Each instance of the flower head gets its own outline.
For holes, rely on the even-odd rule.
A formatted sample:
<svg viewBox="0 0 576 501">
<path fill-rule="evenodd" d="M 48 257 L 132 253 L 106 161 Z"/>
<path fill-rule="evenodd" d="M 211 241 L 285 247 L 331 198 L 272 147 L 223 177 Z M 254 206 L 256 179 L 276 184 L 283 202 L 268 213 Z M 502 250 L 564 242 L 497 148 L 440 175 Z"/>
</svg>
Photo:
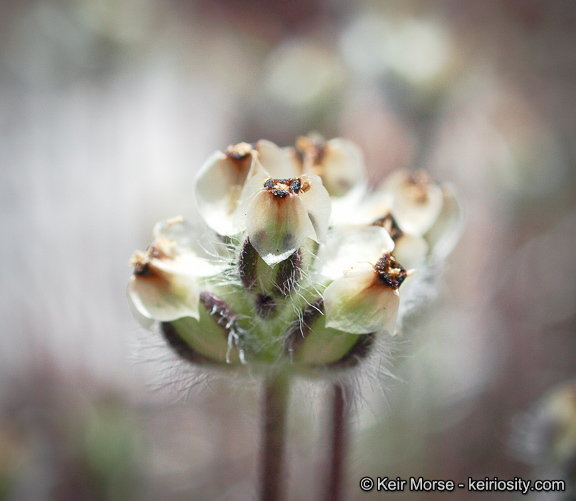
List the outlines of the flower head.
<svg viewBox="0 0 576 501">
<path fill-rule="evenodd" d="M 179 218 L 157 225 L 148 251 L 135 253 L 130 263 L 135 269 L 127 291 L 134 312 L 145 325 L 158 320 L 166 339 L 179 354 L 192 362 L 231 366 L 246 364 L 263 367 L 280 363 L 308 371 L 312 369 L 342 368 L 354 365 L 368 353 L 377 335 L 394 334 L 403 283 L 428 261 L 445 255 L 454 243 L 461 212 L 452 191 L 433 182 L 426 173 L 394 172 L 375 193 L 368 194 L 361 150 L 345 139 L 323 140 L 317 136 L 299 137 L 294 148 L 281 148 L 266 140 L 252 145 L 241 142 L 211 156 L 198 173 L 195 190 L 198 208 L 208 228 Z"/>
</svg>

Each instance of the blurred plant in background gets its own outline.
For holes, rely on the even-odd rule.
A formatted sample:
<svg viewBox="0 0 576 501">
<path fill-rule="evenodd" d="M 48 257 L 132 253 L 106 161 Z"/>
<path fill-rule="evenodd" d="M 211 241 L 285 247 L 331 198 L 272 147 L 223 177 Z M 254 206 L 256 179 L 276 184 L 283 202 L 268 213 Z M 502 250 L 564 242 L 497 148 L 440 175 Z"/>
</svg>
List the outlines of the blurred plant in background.
<svg viewBox="0 0 576 501">
<path fill-rule="evenodd" d="M 349 468 L 350 494 L 364 474 L 466 479 L 469 475 L 508 477 L 532 475 L 530 467 L 508 455 L 510 420 L 556 384 L 574 377 L 576 370 L 574 235 L 576 208 L 576 78 L 573 46 L 576 42 L 576 9 L 568 2 L 517 1 L 361 2 L 322 1 L 272 2 L 264 10 L 259 2 L 227 0 L 121 2 L 110 0 L 0 2 L 0 222 L 5 235 L 5 263 L 0 272 L 0 406 L 5 416 L 15 395 L 33 409 L 39 397 L 32 384 L 18 385 L 15 380 L 35 381 L 40 367 L 47 386 L 63 380 L 97 403 L 101 395 L 114 394 L 134 413 L 145 438 L 144 498 L 245 499 L 253 494 L 254 480 L 244 473 L 254 470 L 256 426 L 249 417 L 257 400 L 252 389 L 212 382 L 208 391 L 186 390 L 191 399 L 167 405 L 174 397 L 164 387 L 167 367 L 185 389 L 188 375 L 178 362 L 142 341 L 139 358 L 159 362 L 135 365 L 126 360 L 136 336 L 133 319 L 124 305 L 126 255 L 147 244 L 152 224 L 194 207 L 194 167 L 221 145 L 265 137 L 281 145 L 308 131 L 350 138 L 364 153 L 369 184 L 379 184 L 394 168 L 425 169 L 435 179 L 451 179 L 466 199 L 467 225 L 436 290 L 424 290 L 432 301 L 415 316 L 400 314 L 409 340 L 398 343 L 394 366 L 398 381 L 388 380 L 385 398 L 374 380 L 363 383 L 366 405 L 359 406 Z M 287 421 L 292 440 L 287 460 L 298 485 L 290 485 L 295 500 L 309 498 L 317 482 L 309 467 L 316 459 L 308 444 L 323 433 L 324 412 L 314 405 L 323 390 L 298 382 L 293 392 L 311 395 L 311 408 L 294 408 Z M 22 414 L 10 418 L 12 430 L 24 430 Z M 44 468 L 55 483 L 60 470 Z M 389 498 L 421 499 L 407 492 Z M 454 492 L 453 500 L 466 500 L 466 493 Z M 9 464 L 20 464 L 16 447 Z M 151 395 L 148 385 L 161 388 Z"/>
<path fill-rule="evenodd" d="M 538 499 L 572 499 L 576 489 L 576 382 L 570 381 L 555 387 L 533 405 L 530 411 L 516 417 L 512 446 L 519 457 L 533 466 L 535 478 L 551 478 L 564 480 L 566 484 L 566 491 L 555 493 L 542 493 Z"/>
</svg>

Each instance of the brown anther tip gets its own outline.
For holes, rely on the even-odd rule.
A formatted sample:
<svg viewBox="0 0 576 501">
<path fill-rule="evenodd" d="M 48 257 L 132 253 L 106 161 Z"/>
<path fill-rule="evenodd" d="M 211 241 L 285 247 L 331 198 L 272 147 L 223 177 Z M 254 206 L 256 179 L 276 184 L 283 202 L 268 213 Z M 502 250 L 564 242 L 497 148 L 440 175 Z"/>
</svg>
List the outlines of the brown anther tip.
<svg viewBox="0 0 576 501">
<path fill-rule="evenodd" d="M 135 251 L 130 258 L 128 264 L 130 267 L 134 267 L 142 265 L 147 263 L 147 254 L 141 251 Z"/>
<path fill-rule="evenodd" d="M 148 263 L 143 263 L 135 266 L 134 271 L 134 275 L 142 277 L 152 276 L 152 271 L 151 271 Z"/>
<path fill-rule="evenodd" d="M 162 252 L 162 250 L 161 249 L 155 246 L 150 246 L 148 252 L 149 257 L 152 258 L 161 259 L 167 256 Z"/>
<path fill-rule="evenodd" d="M 386 253 L 379 260 L 374 267 L 378 275 L 378 278 L 381 284 L 389 286 L 397 290 L 407 277 L 407 272 L 397 261 L 393 255 Z"/>
<path fill-rule="evenodd" d="M 372 223 L 372 226 L 379 226 L 384 228 L 389 234 L 391 238 L 395 241 L 403 236 L 403 232 L 399 227 L 396 221 L 393 217 L 391 213 L 389 213 L 383 217 L 378 219 Z"/>
<path fill-rule="evenodd" d="M 406 179 L 406 182 L 410 195 L 415 202 L 420 204 L 424 204 L 429 200 L 428 186 L 434 183 L 426 171 L 422 170 L 419 170 L 412 173 L 409 173 Z"/>
<path fill-rule="evenodd" d="M 310 184 L 305 179 L 299 178 L 276 179 L 272 178 L 268 178 L 265 182 L 263 186 L 266 189 L 276 198 L 283 198 L 291 194 L 297 194 L 304 193 L 310 189 Z"/>
<path fill-rule="evenodd" d="M 297 153 L 306 160 L 311 163 L 311 166 L 317 166 L 322 163 L 323 158 L 325 154 L 325 140 L 321 135 L 317 134 L 309 134 L 311 135 L 298 137 L 295 144 Z"/>
<path fill-rule="evenodd" d="M 225 152 L 226 156 L 234 160 L 241 160 L 245 158 L 250 155 L 253 150 L 252 144 L 247 143 L 243 142 L 234 145 L 230 145 Z"/>
</svg>

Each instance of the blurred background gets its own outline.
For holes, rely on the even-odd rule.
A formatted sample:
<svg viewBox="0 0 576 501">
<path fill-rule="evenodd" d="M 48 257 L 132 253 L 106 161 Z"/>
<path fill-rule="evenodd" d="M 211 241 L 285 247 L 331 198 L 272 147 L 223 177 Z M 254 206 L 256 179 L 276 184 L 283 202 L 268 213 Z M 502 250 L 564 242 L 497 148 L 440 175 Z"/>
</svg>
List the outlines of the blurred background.
<svg viewBox="0 0 576 501">
<path fill-rule="evenodd" d="M 361 494 L 357 484 L 362 476 L 417 476 L 465 481 L 469 478 L 564 478 L 576 462 L 576 389 L 562 385 L 576 378 L 576 5 L 571 1 L 509 0 L 464 1 L 224 0 L 90 0 L 0 1 L 0 225 L 6 258 L 0 266 L 0 500 L 244 500 L 256 497 L 259 386 L 251 382 L 208 379 L 180 364 L 156 336 L 143 331 L 131 316 L 125 297 L 130 253 L 148 246 L 154 222 L 178 215 L 194 217 L 193 179 L 207 155 L 232 143 L 267 138 L 283 146 L 309 131 L 352 139 L 363 149 L 371 181 L 376 184 L 394 167 L 427 168 L 437 180 L 450 180 L 459 190 L 467 217 L 462 237 L 437 282 L 437 296 L 404 321 L 404 333 L 394 346 L 395 358 L 386 366 L 395 377 L 367 377 L 354 415 L 347 499 L 381 499 L 382 493 Z M 289 500 L 314 499 L 321 491 L 326 458 L 327 418 L 319 403 L 329 390 L 323 382 L 298 382 L 290 411 Z M 469 499 L 466 490 L 448 494 L 404 492 L 386 499 Z M 485 500 L 520 499 L 519 494 L 477 494 Z M 569 499 L 533 494 L 521 499 Z"/>
</svg>

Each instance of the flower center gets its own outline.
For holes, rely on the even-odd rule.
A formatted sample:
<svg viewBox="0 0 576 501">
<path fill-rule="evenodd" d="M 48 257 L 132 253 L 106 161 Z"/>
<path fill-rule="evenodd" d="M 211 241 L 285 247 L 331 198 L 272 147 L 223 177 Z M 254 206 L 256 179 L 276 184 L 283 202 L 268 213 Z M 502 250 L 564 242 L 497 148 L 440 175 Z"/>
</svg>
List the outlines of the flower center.
<svg viewBox="0 0 576 501">
<path fill-rule="evenodd" d="M 404 235 L 398 224 L 394 218 L 391 213 L 389 213 L 383 217 L 376 220 L 371 224 L 374 226 L 378 226 L 382 227 L 387 230 L 393 240 L 396 241 Z"/>
<path fill-rule="evenodd" d="M 374 267 L 379 276 L 379 280 L 382 285 L 388 285 L 394 289 L 398 289 L 405 279 L 407 275 L 406 270 L 399 264 L 394 256 L 386 252 Z"/>
<path fill-rule="evenodd" d="M 264 187 L 276 198 L 283 198 L 291 194 L 297 194 L 307 192 L 311 185 L 305 180 L 300 179 L 302 178 L 278 179 L 269 178 L 264 182 Z"/>
</svg>

